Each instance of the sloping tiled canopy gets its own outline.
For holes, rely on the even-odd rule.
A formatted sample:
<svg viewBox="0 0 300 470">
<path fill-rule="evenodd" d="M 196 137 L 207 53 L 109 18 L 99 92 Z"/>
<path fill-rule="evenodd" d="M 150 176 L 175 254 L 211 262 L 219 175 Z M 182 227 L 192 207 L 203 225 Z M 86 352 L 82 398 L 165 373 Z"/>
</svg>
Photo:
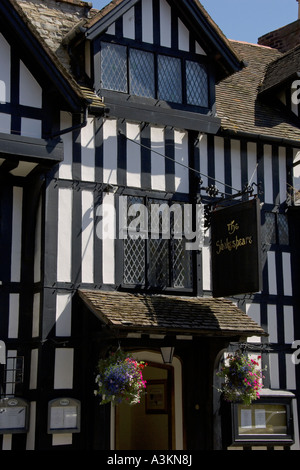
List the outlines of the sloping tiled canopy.
<svg viewBox="0 0 300 470">
<path fill-rule="evenodd" d="M 169 296 L 165 295 L 147 295 L 123 292 L 110 292 L 98 290 L 79 290 L 79 294 L 85 304 L 106 326 L 120 330 L 159 333 L 190 334 L 202 336 L 265 336 L 266 334 L 262 328 L 241 310 L 228 300 L 211 298 Z"/>
</svg>

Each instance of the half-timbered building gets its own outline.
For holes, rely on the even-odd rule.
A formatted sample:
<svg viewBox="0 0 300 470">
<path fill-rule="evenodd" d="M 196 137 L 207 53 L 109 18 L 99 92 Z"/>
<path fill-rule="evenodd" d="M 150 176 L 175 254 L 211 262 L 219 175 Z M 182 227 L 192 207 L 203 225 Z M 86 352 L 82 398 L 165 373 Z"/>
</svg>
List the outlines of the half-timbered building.
<svg viewBox="0 0 300 470">
<path fill-rule="evenodd" d="M 284 52 L 272 47 L 228 40 L 197 0 L 114 0 L 100 11 L 80 0 L 2 0 L 0 4 L 0 301 L 0 449 L 5 450 L 215 450 L 234 448 L 299 449 L 299 375 L 297 349 L 299 329 L 299 188 L 300 136 L 298 86 L 300 46 Z M 119 348 L 148 363 L 144 378 L 159 394 L 162 402 L 153 406 L 145 399 L 137 406 L 101 404 L 94 394 L 96 369 L 99 358 Z M 254 206 L 259 221 L 249 219 L 259 236 L 256 240 L 258 258 L 245 260 L 241 254 L 239 266 L 227 264 L 214 269 L 214 215 L 225 209 Z M 261 402 L 245 409 L 222 404 L 216 373 L 224 354 L 240 348 L 259 360 L 265 376 Z M 164 208 L 169 217 L 167 227 L 153 221 L 152 207 Z M 165 346 L 175 354 L 168 362 L 160 353 Z M 182 218 L 176 218 L 175 206 Z"/>
</svg>

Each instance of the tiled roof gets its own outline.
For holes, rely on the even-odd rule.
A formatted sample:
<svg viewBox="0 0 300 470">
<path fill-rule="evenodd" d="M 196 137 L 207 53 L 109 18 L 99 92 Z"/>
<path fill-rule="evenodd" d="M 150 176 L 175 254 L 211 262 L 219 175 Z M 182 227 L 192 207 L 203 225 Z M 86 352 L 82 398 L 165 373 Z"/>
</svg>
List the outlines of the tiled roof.
<svg viewBox="0 0 300 470">
<path fill-rule="evenodd" d="M 300 137 L 300 133 L 299 124 L 296 119 L 286 112 L 283 107 L 278 104 L 273 100 L 272 105 L 259 96 L 260 87 L 263 82 L 267 68 L 278 59 L 282 57 L 282 53 L 268 47 L 232 41 L 232 44 L 238 54 L 248 65 L 241 71 L 236 73 L 225 79 L 216 87 L 216 102 L 217 114 L 222 123 L 222 130 L 238 135 L 241 134 L 257 136 L 263 136 L 267 138 L 285 141 L 299 141 Z"/>
<path fill-rule="evenodd" d="M 51 9 L 48 2 L 43 3 L 39 0 L 10 0 L 10 2 L 29 29 L 32 34 L 36 38 L 61 74 L 82 101 L 95 107 L 104 108 L 101 98 L 96 95 L 92 89 L 87 86 L 81 86 L 74 78 L 71 72 L 70 65 L 70 59 L 67 49 L 62 44 L 64 36 L 83 18 L 90 9 L 87 3 L 76 0 L 65 4 L 63 8 L 70 8 L 63 13 L 59 6 L 59 2 L 54 1 Z M 57 3 L 57 8 L 54 7 Z"/>
<path fill-rule="evenodd" d="M 113 291 L 89 290 L 80 289 L 79 295 L 90 310 L 105 324 L 113 328 L 155 333 L 162 332 L 202 335 L 231 336 L 251 336 L 256 335 L 261 336 L 265 335 L 264 330 L 248 316 L 228 300 L 202 297 L 183 297 L 167 295 L 147 295 Z"/>
<path fill-rule="evenodd" d="M 211 26 L 228 46 L 235 56 L 248 64 L 243 69 L 222 80 L 216 87 L 216 105 L 217 115 L 221 120 L 221 131 L 232 135 L 254 137 L 261 136 L 272 140 L 276 139 L 281 142 L 288 142 L 299 146 L 300 138 L 300 130 L 297 118 L 288 113 L 273 100 L 271 104 L 264 99 L 262 92 L 270 89 L 286 77 L 290 77 L 293 71 L 298 71 L 298 61 L 300 64 L 300 49 L 298 48 L 284 55 L 276 50 L 268 47 L 227 40 L 222 32 L 209 16 L 198 0 L 192 0 Z M 92 99 L 92 106 L 101 110 L 104 106 L 101 99 L 88 85 L 82 86 L 77 83 L 72 75 L 69 56 L 63 40 L 79 26 L 91 27 L 108 14 L 124 0 L 114 0 L 99 11 L 91 8 L 91 4 L 77 0 L 70 0 L 61 2 L 50 0 L 44 3 L 39 0 L 11 0 L 12 5 L 20 12 L 30 28 L 39 40 L 58 68 L 78 94 L 86 102 Z"/>
<path fill-rule="evenodd" d="M 285 84 L 288 80 L 292 80 L 299 77 L 298 75 L 300 71 L 300 46 L 297 46 L 288 52 L 282 55 L 274 61 L 270 63 L 267 67 L 265 75 L 262 84 L 260 88 L 260 93 L 264 93 L 277 87 Z"/>
<path fill-rule="evenodd" d="M 86 2 L 75 1 L 71 2 L 58 2 L 54 0 L 50 1 L 32 0 L 16 0 L 16 1 L 30 21 L 40 36 L 51 50 L 53 51 L 67 70 L 70 70 L 70 57 L 67 50 L 62 43 L 65 36 L 68 32 L 82 20 L 88 18 L 90 7 Z"/>
</svg>

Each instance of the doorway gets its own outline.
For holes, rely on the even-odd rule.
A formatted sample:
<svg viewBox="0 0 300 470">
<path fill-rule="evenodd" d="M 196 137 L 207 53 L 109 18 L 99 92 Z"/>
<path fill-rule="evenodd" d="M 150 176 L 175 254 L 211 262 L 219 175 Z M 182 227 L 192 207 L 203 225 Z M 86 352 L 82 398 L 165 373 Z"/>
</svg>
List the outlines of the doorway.
<svg viewBox="0 0 300 470">
<path fill-rule="evenodd" d="M 148 352 L 148 354 L 143 353 L 133 354 L 137 359 L 147 361 L 148 365 L 143 372 L 143 376 L 147 382 L 146 392 L 139 404 L 131 406 L 126 404 L 122 404 L 112 408 L 111 424 L 112 434 L 112 448 L 116 450 L 163 450 L 182 449 L 182 414 L 181 391 L 181 371 L 180 362 L 174 358 L 174 365 L 168 366 L 163 364 L 158 354 Z"/>
</svg>

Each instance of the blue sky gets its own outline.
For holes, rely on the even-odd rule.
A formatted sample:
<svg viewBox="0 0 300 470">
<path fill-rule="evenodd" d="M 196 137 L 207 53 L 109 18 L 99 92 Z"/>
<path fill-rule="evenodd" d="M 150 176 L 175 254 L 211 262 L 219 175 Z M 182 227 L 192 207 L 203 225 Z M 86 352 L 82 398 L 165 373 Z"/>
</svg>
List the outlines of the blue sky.
<svg viewBox="0 0 300 470">
<path fill-rule="evenodd" d="M 296 0 L 201 0 L 202 4 L 213 19 L 228 38 L 246 42 L 257 43 L 257 39 L 264 34 L 278 28 L 297 20 L 298 14 L 298 5 Z M 110 2 L 106 0 L 91 0 L 94 8 L 100 9 Z"/>
</svg>

